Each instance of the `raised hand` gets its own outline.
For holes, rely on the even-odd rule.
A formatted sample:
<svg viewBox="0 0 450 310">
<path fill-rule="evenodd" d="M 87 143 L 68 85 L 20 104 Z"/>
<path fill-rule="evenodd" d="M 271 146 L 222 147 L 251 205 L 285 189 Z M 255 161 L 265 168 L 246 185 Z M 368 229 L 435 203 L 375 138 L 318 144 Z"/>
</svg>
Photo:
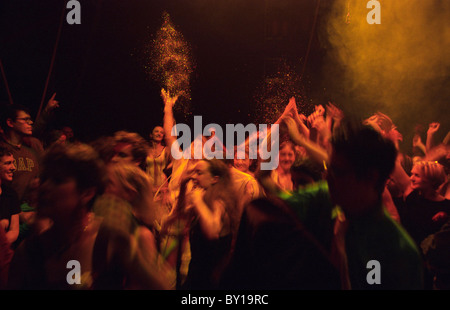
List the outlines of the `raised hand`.
<svg viewBox="0 0 450 310">
<path fill-rule="evenodd" d="M 343 111 L 336 107 L 333 103 L 329 102 L 328 103 L 326 106 L 326 110 L 327 116 L 335 120 L 339 121 L 343 119 L 344 115 Z"/>
<path fill-rule="evenodd" d="M 56 92 L 55 92 L 49 100 L 45 109 L 48 111 L 50 111 L 54 109 L 59 107 L 59 101 L 55 100 Z"/>
<path fill-rule="evenodd" d="M 289 134 L 292 140 L 296 141 L 297 140 L 301 140 L 304 138 L 302 134 L 300 132 L 297 126 L 297 124 L 293 118 L 289 116 L 287 116 L 282 119 L 282 120 L 287 127 Z"/>
<path fill-rule="evenodd" d="M 179 96 L 180 95 L 177 95 L 173 97 L 170 95 L 169 91 L 166 91 L 163 87 L 161 90 L 161 96 L 164 102 L 166 108 L 172 108 L 176 102 Z"/>
<path fill-rule="evenodd" d="M 431 135 L 435 133 L 439 130 L 440 126 L 440 123 L 436 122 L 432 122 L 434 123 L 430 123 L 427 132 L 428 135 Z"/>
</svg>

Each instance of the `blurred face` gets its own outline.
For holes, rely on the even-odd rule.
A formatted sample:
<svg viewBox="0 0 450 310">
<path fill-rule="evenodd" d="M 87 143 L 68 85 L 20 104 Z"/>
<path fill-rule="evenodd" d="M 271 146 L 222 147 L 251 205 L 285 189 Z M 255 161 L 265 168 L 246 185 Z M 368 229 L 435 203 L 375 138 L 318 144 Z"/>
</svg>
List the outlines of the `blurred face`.
<svg viewBox="0 0 450 310">
<path fill-rule="evenodd" d="M 423 171 L 416 165 L 412 167 L 410 179 L 411 183 L 411 188 L 414 190 L 420 190 L 427 189 L 431 187 L 428 181 L 424 178 L 423 173 Z"/>
<path fill-rule="evenodd" d="M 194 173 L 193 177 L 195 184 L 205 189 L 209 188 L 209 187 L 217 182 L 217 178 L 212 175 L 209 171 L 209 164 L 205 161 L 202 160 L 197 163 L 194 169 Z"/>
<path fill-rule="evenodd" d="M 288 146 L 284 146 L 279 152 L 279 168 L 283 170 L 284 171 L 289 171 L 291 168 L 295 161 L 295 154 L 293 149 Z"/>
<path fill-rule="evenodd" d="M 115 196 L 123 199 L 128 201 L 130 200 L 130 196 L 129 195 L 117 179 L 114 174 L 109 174 L 108 179 L 108 183 L 105 190 L 105 193 L 111 194 Z"/>
<path fill-rule="evenodd" d="M 18 111 L 17 114 L 16 119 L 12 121 L 12 129 L 17 132 L 23 135 L 31 135 L 32 133 L 32 126 L 33 122 L 29 114 L 24 111 Z"/>
<path fill-rule="evenodd" d="M 0 158 L 0 177 L 1 181 L 12 181 L 13 177 L 13 172 L 16 170 L 14 164 L 14 159 L 12 155 L 7 155 Z"/>
<path fill-rule="evenodd" d="M 78 189 L 77 184 L 74 178 L 62 177 L 56 175 L 47 177 L 41 180 L 38 193 L 38 201 L 39 205 L 38 210 L 39 214 L 50 218 L 56 222 L 63 222 L 70 221 L 73 217 L 82 207 L 82 195 Z"/>
<path fill-rule="evenodd" d="M 158 126 L 157 126 L 153 129 L 152 134 L 152 139 L 157 142 L 161 142 L 163 140 L 164 136 L 164 129 L 162 127 Z"/>
<path fill-rule="evenodd" d="M 136 163 L 132 154 L 132 145 L 130 144 L 123 143 L 119 143 L 115 146 L 114 151 L 115 154 L 111 160 L 112 163 L 125 163 L 136 164 Z"/>
<path fill-rule="evenodd" d="M 351 215 L 362 213 L 364 207 L 374 196 L 373 185 L 367 180 L 358 178 L 348 160 L 338 154 L 333 153 L 330 159 L 330 162 L 327 168 L 327 176 L 326 178 L 328 183 L 330 196 L 333 203 L 340 206 L 346 214 Z"/>
<path fill-rule="evenodd" d="M 239 170 L 243 172 L 248 172 L 251 162 L 249 158 L 249 155 L 246 151 L 245 155 L 245 159 L 238 159 L 237 156 L 237 152 L 235 152 L 233 163 L 234 167 Z"/>
<path fill-rule="evenodd" d="M 64 127 L 62 130 L 65 135 L 68 138 L 66 139 L 70 139 L 74 137 L 73 130 L 69 127 Z"/>
</svg>

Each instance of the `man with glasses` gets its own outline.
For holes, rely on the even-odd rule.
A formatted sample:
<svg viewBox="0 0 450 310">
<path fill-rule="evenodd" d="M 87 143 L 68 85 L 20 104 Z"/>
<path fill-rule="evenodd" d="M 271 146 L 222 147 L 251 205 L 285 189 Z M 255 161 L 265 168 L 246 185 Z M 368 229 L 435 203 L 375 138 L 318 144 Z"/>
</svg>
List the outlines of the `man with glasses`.
<svg viewBox="0 0 450 310">
<path fill-rule="evenodd" d="M 33 132 L 33 121 L 27 108 L 19 105 L 8 105 L 3 108 L 0 114 L 0 125 L 3 131 L 1 138 L 1 143 L 10 151 L 14 158 L 14 164 L 16 169 L 13 180 L 10 183 L 11 188 L 16 191 L 21 205 L 22 211 L 20 215 L 21 229 L 26 229 L 27 225 L 34 217 L 34 212 L 28 212 L 33 210 L 31 199 L 32 190 L 36 185 L 39 172 L 39 157 L 43 150 L 42 146 L 36 138 L 30 139 Z"/>
</svg>

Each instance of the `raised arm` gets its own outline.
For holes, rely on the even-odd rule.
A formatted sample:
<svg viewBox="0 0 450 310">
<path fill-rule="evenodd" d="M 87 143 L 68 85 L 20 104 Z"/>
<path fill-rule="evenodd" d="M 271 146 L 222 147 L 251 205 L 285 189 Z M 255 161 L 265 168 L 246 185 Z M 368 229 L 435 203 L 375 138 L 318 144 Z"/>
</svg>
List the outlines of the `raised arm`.
<svg viewBox="0 0 450 310">
<path fill-rule="evenodd" d="M 221 200 L 217 200 L 213 201 L 212 206 L 208 206 L 203 199 L 204 192 L 198 189 L 197 189 L 190 192 L 191 205 L 198 215 L 200 225 L 205 235 L 208 239 L 218 239 L 220 235 L 219 235 L 223 227 L 222 217 L 225 212 L 225 208 L 224 204 Z"/>
<path fill-rule="evenodd" d="M 287 117 L 282 120 L 286 125 L 288 129 L 289 135 L 292 141 L 296 144 L 305 148 L 311 158 L 321 165 L 324 161 L 328 163 L 328 154 L 326 150 L 316 143 L 308 139 L 300 133 L 294 120 L 290 117 Z"/>
<path fill-rule="evenodd" d="M 436 132 L 438 131 L 440 127 L 440 123 L 436 122 L 434 122 L 429 124 L 429 127 L 427 131 L 426 148 L 426 150 L 427 152 L 431 150 L 435 145 L 434 137 Z"/>
<path fill-rule="evenodd" d="M 176 124 L 173 113 L 173 107 L 178 98 L 178 96 L 172 97 L 169 92 L 162 88 L 161 92 L 161 96 L 164 102 L 164 111 L 163 126 L 165 135 L 166 143 L 170 150 L 172 146 L 175 141 L 176 141 L 176 137 L 172 136 L 172 129 L 175 124 Z"/>
</svg>

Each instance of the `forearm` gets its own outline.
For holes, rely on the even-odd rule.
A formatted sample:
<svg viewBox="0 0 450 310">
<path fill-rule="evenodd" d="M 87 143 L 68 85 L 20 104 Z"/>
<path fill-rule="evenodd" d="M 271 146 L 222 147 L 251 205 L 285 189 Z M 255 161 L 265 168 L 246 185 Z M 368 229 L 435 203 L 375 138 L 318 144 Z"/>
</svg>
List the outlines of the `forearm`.
<svg viewBox="0 0 450 310">
<path fill-rule="evenodd" d="M 294 143 L 305 148 L 310 157 L 315 161 L 321 165 L 324 161 L 328 163 L 328 154 L 326 150 L 316 143 L 308 139 L 301 137 L 297 136 L 293 136 L 291 137 Z"/>
<path fill-rule="evenodd" d="M 203 232 L 204 232 L 208 239 L 219 239 L 219 234 L 222 229 L 221 217 L 216 213 L 212 212 L 203 200 L 195 202 L 194 206 L 197 212 L 200 224 Z"/>
<path fill-rule="evenodd" d="M 164 130 L 164 134 L 167 146 L 170 148 L 175 141 L 176 140 L 174 136 L 172 136 L 172 129 L 175 125 L 175 121 L 172 109 L 173 108 L 165 106 L 164 110 L 163 125 Z"/>
<path fill-rule="evenodd" d="M 11 222 L 9 230 L 6 233 L 6 237 L 9 243 L 11 244 L 16 241 L 19 235 L 19 214 L 16 214 L 11 216 Z"/>
<path fill-rule="evenodd" d="M 410 179 L 409 177 L 403 168 L 401 164 L 401 157 L 397 155 L 397 158 L 394 169 L 391 175 L 391 177 L 394 181 L 398 187 L 403 196 L 405 197 L 409 194 L 411 189 L 410 184 Z"/>
</svg>

